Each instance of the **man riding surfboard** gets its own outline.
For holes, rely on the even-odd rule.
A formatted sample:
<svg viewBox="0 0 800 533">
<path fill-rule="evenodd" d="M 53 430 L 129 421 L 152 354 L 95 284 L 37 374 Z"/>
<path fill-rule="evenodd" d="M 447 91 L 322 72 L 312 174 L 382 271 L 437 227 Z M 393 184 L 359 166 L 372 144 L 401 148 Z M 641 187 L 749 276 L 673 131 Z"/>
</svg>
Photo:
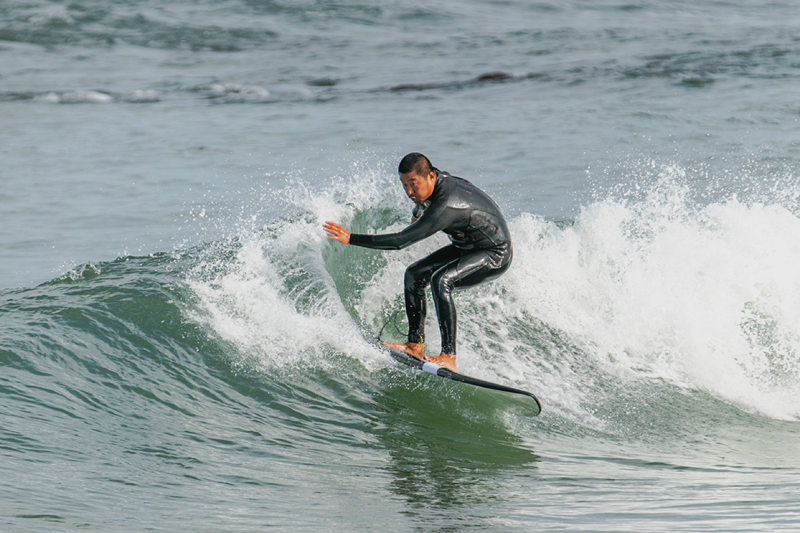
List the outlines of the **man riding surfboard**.
<svg viewBox="0 0 800 533">
<path fill-rule="evenodd" d="M 334 222 L 326 222 L 322 228 L 329 234 L 328 239 L 346 244 L 376 249 L 394 250 L 401 249 L 441 231 L 447 234 L 452 244 L 438 250 L 409 266 L 405 272 L 404 288 L 405 304 L 409 327 L 407 344 L 384 344 L 418 359 L 432 362 L 453 371 L 457 371 L 456 354 L 457 314 L 453 297 L 453 290 L 474 286 L 496 278 L 507 270 L 512 260 L 512 248 L 509 230 L 497 204 L 484 192 L 468 181 L 435 169 L 427 157 L 419 153 L 411 153 L 402 158 L 398 169 L 402 185 L 409 198 L 416 204 L 411 225 L 397 233 L 378 235 L 354 234 Z M 439 357 L 426 357 L 424 347 L 424 325 L 427 309 L 425 289 L 430 284 L 438 318 L 442 342 L 442 351 Z"/>
</svg>

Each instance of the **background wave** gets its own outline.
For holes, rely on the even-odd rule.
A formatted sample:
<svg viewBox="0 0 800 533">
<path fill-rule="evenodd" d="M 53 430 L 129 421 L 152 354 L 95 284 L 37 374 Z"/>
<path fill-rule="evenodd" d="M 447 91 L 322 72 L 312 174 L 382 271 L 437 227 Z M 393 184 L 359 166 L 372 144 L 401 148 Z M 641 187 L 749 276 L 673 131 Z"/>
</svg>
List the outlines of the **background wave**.
<svg viewBox="0 0 800 533">
<path fill-rule="evenodd" d="M 131 60 L 147 68 L 174 70 L 164 79 L 142 86 L 140 78 L 126 79 L 128 72 L 119 72 L 112 83 L 98 76 L 62 77 L 55 86 L 46 78 L 30 87 L 31 74 L 21 61 L 18 72 L 23 72 L 29 86 L 0 90 L 0 102 L 25 100 L 40 103 L 124 103 L 155 104 L 170 99 L 218 104 L 316 102 L 369 98 L 370 94 L 442 91 L 480 90 L 488 83 L 543 83 L 551 87 L 650 79 L 680 87 L 700 89 L 734 80 L 785 80 L 799 77 L 794 59 L 799 49 L 791 25 L 775 25 L 775 18 L 792 21 L 793 5 L 773 1 L 768 12 L 743 2 L 721 31 L 706 22 L 718 15 L 719 6 L 704 6 L 689 2 L 641 2 L 624 7 L 615 2 L 567 2 L 501 6 L 470 2 L 434 7 L 415 2 L 394 6 L 372 1 L 311 3 L 235 1 L 195 3 L 191 6 L 148 1 L 129 5 L 111 2 L 69 2 L 61 4 L 41 0 L 0 6 L 0 42 L 24 55 L 33 47 L 83 49 L 77 60 L 99 62 L 98 70 L 116 69 L 120 61 Z M 407 58 L 429 50 L 448 60 L 445 67 L 413 79 L 400 73 L 411 65 Z M 239 64 L 243 69 L 216 68 L 216 78 L 206 72 L 185 76 L 174 74 L 198 66 L 198 55 L 213 63 Z M 366 68 L 374 51 L 397 72 L 377 79 L 375 69 Z M 513 60 L 509 65 L 497 58 L 510 55 L 543 58 L 532 71 L 525 61 Z M 482 20 L 500 30 L 491 32 L 477 30 L 470 20 Z M 381 37 L 366 50 L 361 36 L 375 38 L 379 27 Z M 597 47 L 610 49 L 612 59 L 596 57 Z M 411 30 L 428 34 L 421 42 L 407 37 Z M 645 41 L 660 53 L 642 52 L 641 43 Z M 662 18 L 670 17 L 674 24 L 664 27 Z M 286 67 L 302 64 L 304 69 Z"/>
</svg>

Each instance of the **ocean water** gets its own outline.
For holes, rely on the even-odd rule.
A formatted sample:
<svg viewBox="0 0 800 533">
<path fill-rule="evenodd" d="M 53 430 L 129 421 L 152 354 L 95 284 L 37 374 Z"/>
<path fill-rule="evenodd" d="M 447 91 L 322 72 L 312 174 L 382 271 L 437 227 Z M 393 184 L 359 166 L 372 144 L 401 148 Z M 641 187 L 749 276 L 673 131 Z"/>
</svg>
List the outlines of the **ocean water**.
<svg viewBox="0 0 800 533">
<path fill-rule="evenodd" d="M 248 0 L 88 1 L 4 0 L 0 3 L 0 532 L 87 531 L 544 531 L 800 531 L 800 96 L 800 19 L 795 2 L 610 0 L 549 2 Z M 327 242 L 320 224 L 332 219 L 358 232 L 393 232 L 408 223 L 411 206 L 397 183 L 396 164 L 409 151 L 423 151 L 440 168 L 469 179 L 490 193 L 506 213 L 514 239 L 515 262 L 503 278 L 457 295 L 461 371 L 532 391 L 544 404 L 540 417 L 524 417 L 470 388 L 402 368 L 376 348 L 377 337 L 402 339 L 401 280 L 406 265 L 447 241 L 440 235 L 399 252 L 371 251 Z M 436 317 L 429 317 L 430 352 L 438 348 Z"/>
</svg>

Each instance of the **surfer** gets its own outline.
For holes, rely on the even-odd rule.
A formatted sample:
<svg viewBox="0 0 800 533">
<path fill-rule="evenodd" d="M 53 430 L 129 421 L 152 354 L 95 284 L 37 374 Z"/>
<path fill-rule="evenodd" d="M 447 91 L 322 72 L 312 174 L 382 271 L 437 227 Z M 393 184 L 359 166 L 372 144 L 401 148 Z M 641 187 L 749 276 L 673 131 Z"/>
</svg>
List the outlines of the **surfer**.
<svg viewBox="0 0 800 533">
<path fill-rule="evenodd" d="M 322 228 L 329 234 L 328 239 L 346 244 L 376 249 L 394 250 L 401 249 L 441 231 L 448 235 L 452 243 L 407 267 L 404 282 L 405 305 L 409 326 L 407 344 L 383 344 L 419 359 L 432 362 L 456 372 L 456 311 L 453 295 L 454 290 L 473 286 L 496 278 L 507 270 L 512 260 L 512 248 L 509 230 L 497 204 L 484 192 L 468 181 L 434 168 L 428 158 L 420 153 L 411 153 L 402 158 L 398 169 L 402 185 L 407 195 L 415 204 L 411 225 L 397 233 L 378 235 L 355 234 L 332 222 L 326 222 Z M 424 325 L 427 309 L 425 290 L 429 284 L 431 287 L 440 327 L 442 350 L 439 357 L 426 357 L 424 347 Z"/>
</svg>

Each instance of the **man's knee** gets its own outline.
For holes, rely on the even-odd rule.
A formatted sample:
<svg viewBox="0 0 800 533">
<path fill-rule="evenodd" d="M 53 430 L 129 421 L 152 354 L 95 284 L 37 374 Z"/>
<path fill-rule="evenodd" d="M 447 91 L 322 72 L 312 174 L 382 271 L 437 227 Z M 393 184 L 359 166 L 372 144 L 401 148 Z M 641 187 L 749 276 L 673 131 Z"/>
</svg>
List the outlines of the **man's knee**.
<svg viewBox="0 0 800 533">
<path fill-rule="evenodd" d="M 457 272 L 453 269 L 444 267 L 434 273 L 431 279 L 431 287 L 433 292 L 437 294 L 443 294 L 452 292 L 457 278 Z"/>
<path fill-rule="evenodd" d="M 423 279 L 423 274 L 422 269 L 419 268 L 419 262 L 415 262 L 406 269 L 404 279 L 405 288 L 408 290 L 414 290 L 427 283 L 427 280 Z"/>
</svg>

